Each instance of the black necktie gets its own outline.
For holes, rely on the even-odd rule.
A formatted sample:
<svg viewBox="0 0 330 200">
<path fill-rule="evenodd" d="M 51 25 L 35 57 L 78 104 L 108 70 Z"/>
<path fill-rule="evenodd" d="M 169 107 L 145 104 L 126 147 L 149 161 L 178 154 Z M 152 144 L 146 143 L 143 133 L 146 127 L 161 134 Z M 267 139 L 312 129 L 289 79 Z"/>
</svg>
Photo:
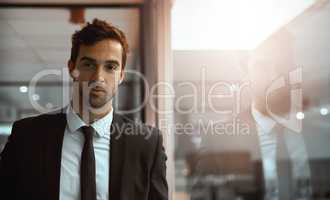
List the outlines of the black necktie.
<svg viewBox="0 0 330 200">
<path fill-rule="evenodd" d="M 95 159 L 93 143 L 93 139 L 94 129 L 90 126 L 83 126 L 82 129 L 85 139 L 81 159 L 80 177 L 81 183 L 81 200 L 96 200 L 96 190 L 95 169 Z"/>
</svg>

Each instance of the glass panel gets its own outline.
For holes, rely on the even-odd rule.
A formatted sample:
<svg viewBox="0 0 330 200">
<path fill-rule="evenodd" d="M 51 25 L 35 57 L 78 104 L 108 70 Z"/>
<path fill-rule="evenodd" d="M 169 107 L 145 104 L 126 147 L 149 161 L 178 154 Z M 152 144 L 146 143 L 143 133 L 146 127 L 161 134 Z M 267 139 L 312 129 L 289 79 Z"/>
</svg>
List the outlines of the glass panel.
<svg viewBox="0 0 330 200">
<path fill-rule="evenodd" d="M 201 2 L 199 6 L 191 9 L 204 18 L 192 22 L 193 26 L 179 27 L 180 20 L 191 15 L 183 15 L 190 10 L 183 11 L 175 7 L 174 26 L 177 30 L 173 32 L 173 42 L 182 35 L 186 36 L 185 40 L 180 40 L 177 44 L 178 50 L 174 50 L 175 88 L 176 96 L 175 103 L 175 133 L 176 199 L 206 200 L 235 199 L 330 199 L 330 175 L 328 171 L 330 162 L 330 139 L 329 124 L 330 94 L 329 90 L 330 64 L 329 50 L 330 44 L 329 36 L 330 2 L 324 1 L 289 2 L 291 6 L 279 10 L 284 16 L 286 12 L 291 12 L 290 20 L 281 23 L 261 40 L 248 48 L 246 41 L 251 42 L 249 32 L 259 33 L 264 24 L 259 24 L 259 20 L 271 24 L 278 15 L 260 14 L 253 27 L 236 27 L 243 24 L 230 17 L 239 17 L 243 20 L 246 9 L 261 10 L 263 3 L 246 2 L 241 2 L 234 6 L 230 1 L 195 1 L 191 4 L 184 0 L 177 4 L 185 8 Z M 220 10 L 229 7 L 228 12 L 219 12 L 215 4 L 224 6 Z M 193 42 L 188 42 L 190 37 L 197 36 Z M 240 31 L 227 33 L 232 29 Z M 202 9 L 211 5 L 211 9 Z M 218 16 L 227 16 L 219 20 Z M 224 35 L 218 30 L 225 30 Z M 185 30 L 194 34 L 183 33 Z M 237 10 L 244 9 L 243 14 Z M 275 10 L 277 6 L 269 6 Z M 248 40 L 242 41 L 242 36 Z M 218 46 L 220 40 L 224 42 Z M 264 1 L 270 3 L 276 1 Z"/>
</svg>

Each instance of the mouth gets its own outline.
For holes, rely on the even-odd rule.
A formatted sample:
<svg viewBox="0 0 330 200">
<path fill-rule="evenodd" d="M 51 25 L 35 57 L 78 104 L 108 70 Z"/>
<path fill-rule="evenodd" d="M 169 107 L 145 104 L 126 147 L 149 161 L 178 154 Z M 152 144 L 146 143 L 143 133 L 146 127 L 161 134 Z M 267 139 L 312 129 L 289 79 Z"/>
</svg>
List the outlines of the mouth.
<svg viewBox="0 0 330 200">
<path fill-rule="evenodd" d="M 104 88 L 97 86 L 93 88 L 92 88 L 90 92 L 92 93 L 90 94 L 96 94 L 97 95 L 106 93 L 106 90 Z"/>
</svg>

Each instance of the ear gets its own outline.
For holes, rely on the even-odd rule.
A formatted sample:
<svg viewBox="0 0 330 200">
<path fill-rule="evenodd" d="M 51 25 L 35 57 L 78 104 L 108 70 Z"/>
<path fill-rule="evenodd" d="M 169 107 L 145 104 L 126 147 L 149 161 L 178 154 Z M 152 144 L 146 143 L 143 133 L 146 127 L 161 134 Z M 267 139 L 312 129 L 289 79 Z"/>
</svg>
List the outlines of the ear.
<svg viewBox="0 0 330 200">
<path fill-rule="evenodd" d="M 120 79 L 119 84 L 120 84 L 124 81 L 125 75 L 125 74 L 124 70 L 121 70 L 120 75 Z"/>
<path fill-rule="evenodd" d="M 75 80 L 76 77 L 73 76 L 73 72 L 75 68 L 75 63 L 71 60 L 69 60 L 67 64 L 70 76 L 71 76 L 71 78 Z"/>
</svg>

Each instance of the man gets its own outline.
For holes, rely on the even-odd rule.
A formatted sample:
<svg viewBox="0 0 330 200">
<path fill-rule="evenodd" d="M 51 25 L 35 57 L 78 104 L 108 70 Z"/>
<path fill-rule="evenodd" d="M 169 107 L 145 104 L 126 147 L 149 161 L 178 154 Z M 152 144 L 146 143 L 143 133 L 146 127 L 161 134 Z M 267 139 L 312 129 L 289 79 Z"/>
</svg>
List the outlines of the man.
<svg viewBox="0 0 330 200">
<path fill-rule="evenodd" d="M 104 200 L 108 199 L 119 200 L 129 200 L 133 199 L 146 200 L 164 200 L 168 198 L 168 191 L 166 179 L 166 157 L 162 143 L 162 137 L 158 129 L 136 123 L 113 112 L 112 99 L 116 92 L 119 84 L 124 78 L 124 69 L 126 62 L 128 47 L 125 35 L 117 28 L 101 20 L 94 19 L 92 23 L 88 23 L 85 27 L 73 34 L 71 56 L 68 65 L 70 74 L 73 79 L 73 96 L 70 105 L 58 112 L 45 114 L 35 117 L 23 119 L 15 122 L 9 140 L 1 154 L 0 167 L 0 199 L 14 199 L 49 200 L 53 199 L 70 200 Z"/>
<path fill-rule="evenodd" d="M 300 94 L 291 92 L 297 90 L 297 82 L 294 81 L 299 79 L 299 68 L 294 64 L 294 59 L 292 39 L 287 31 L 283 30 L 273 35 L 256 49 L 250 59 L 247 72 L 251 88 L 252 103 L 248 109 L 232 116 L 232 120 L 225 121 L 222 127 L 228 127 L 228 125 L 235 124 L 233 128 L 221 135 L 211 135 L 203 137 L 202 146 L 204 151 L 212 150 L 211 151 L 231 153 L 238 151 L 248 152 L 254 164 L 255 181 L 253 185 L 249 185 L 256 190 L 254 199 L 278 200 L 301 199 L 311 199 L 311 188 L 310 181 L 311 175 L 307 152 L 303 135 L 296 124 L 299 124 L 301 119 L 297 119 L 295 108 L 300 109 L 301 100 L 296 97 Z M 223 165 L 228 166 L 228 163 L 209 163 L 207 164 L 203 155 L 199 155 L 198 171 L 203 171 L 204 166 L 211 165 Z M 276 85 L 280 85 L 280 87 L 272 88 Z M 293 114 L 293 119 L 289 114 Z M 250 189 L 249 192 L 255 192 Z M 278 84 L 278 81 L 283 84 Z"/>
<path fill-rule="evenodd" d="M 251 83 L 252 95 L 252 103 L 251 107 L 244 117 L 246 119 L 250 118 L 251 133 L 255 134 L 258 140 L 259 147 L 262 164 L 264 188 L 264 195 L 265 199 L 311 199 L 311 172 L 308 160 L 308 156 L 302 130 L 302 118 L 297 117 L 297 113 L 303 109 L 303 101 L 301 91 L 301 77 L 302 70 L 294 63 L 294 47 L 293 38 L 285 28 L 275 34 L 256 49 L 251 59 L 248 71 Z"/>
</svg>

